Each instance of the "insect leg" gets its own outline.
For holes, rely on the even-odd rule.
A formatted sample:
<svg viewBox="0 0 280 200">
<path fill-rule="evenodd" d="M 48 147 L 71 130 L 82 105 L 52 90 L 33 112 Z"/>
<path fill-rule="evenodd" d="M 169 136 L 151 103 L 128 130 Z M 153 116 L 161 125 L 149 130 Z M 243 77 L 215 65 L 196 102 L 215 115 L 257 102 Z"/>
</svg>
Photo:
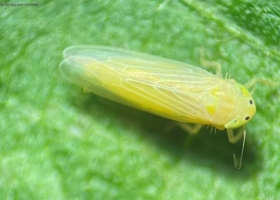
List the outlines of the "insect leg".
<svg viewBox="0 0 280 200">
<path fill-rule="evenodd" d="M 259 81 L 257 80 L 259 79 L 253 78 L 246 83 L 243 85 L 248 89 L 249 89 L 254 86 L 255 86 L 255 83 Z M 254 89 L 253 88 L 253 90 L 254 90 Z"/>
<path fill-rule="evenodd" d="M 219 77 L 221 77 L 222 65 L 221 67 L 220 63 L 214 61 L 210 61 L 205 58 L 205 51 L 202 47 L 200 50 L 200 59 L 201 65 L 205 68 L 212 68 L 216 69 L 216 75 Z"/>
<path fill-rule="evenodd" d="M 160 11 L 168 4 L 170 0 L 164 0 L 156 9 L 156 11 Z"/>
<path fill-rule="evenodd" d="M 249 89 L 253 87 L 252 91 L 251 92 L 252 95 L 255 89 L 255 84 L 258 83 L 264 84 L 267 85 L 274 87 L 280 84 L 280 82 L 275 81 L 271 81 L 263 79 L 252 78 L 251 80 L 250 80 L 246 83 L 243 85 L 248 89 Z"/>
<path fill-rule="evenodd" d="M 246 132 L 245 127 L 244 125 L 238 132 L 235 136 L 232 129 L 227 129 L 228 137 L 230 143 L 234 143 L 240 140 L 242 137 L 243 135 L 243 142 L 242 149 L 239 161 L 239 162 L 238 164 L 238 159 L 237 159 L 235 154 L 233 154 L 233 159 L 235 168 L 236 168 L 240 169 L 241 167 L 242 161 L 244 150 L 246 136 Z"/>
<path fill-rule="evenodd" d="M 179 122 L 177 124 L 184 130 L 190 134 L 197 134 L 200 130 L 202 127 L 202 125 L 200 124 L 195 124 L 193 125 L 192 123 L 192 125 Z"/>
<path fill-rule="evenodd" d="M 234 134 L 233 129 L 227 129 L 228 138 L 230 143 L 235 143 L 240 140 L 243 136 L 245 132 L 245 127 L 243 126 L 238 132 L 237 134 Z"/>
<path fill-rule="evenodd" d="M 239 161 L 238 163 L 238 159 L 237 159 L 235 154 L 233 154 L 233 159 L 235 168 L 241 169 L 243 155 L 244 153 L 244 149 L 246 137 L 246 131 L 244 128 L 243 141 L 242 148 Z"/>
<path fill-rule="evenodd" d="M 166 130 L 168 132 L 176 126 L 178 126 L 188 133 L 193 135 L 197 133 L 198 133 L 202 126 L 201 124 L 187 124 L 180 122 L 174 122 L 170 124 L 169 124 Z"/>
<path fill-rule="evenodd" d="M 242 148 L 240 155 L 239 161 L 238 163 L 238 159 L 237 159 L 235 154 L 233 154 L 233 159 L 234 167 L 240 169 L 241 169 L 242 159 L 243 159 L 244 149 L 246 137 L 246 130 L 244 129 L 243 139 Z"/>
</svg>

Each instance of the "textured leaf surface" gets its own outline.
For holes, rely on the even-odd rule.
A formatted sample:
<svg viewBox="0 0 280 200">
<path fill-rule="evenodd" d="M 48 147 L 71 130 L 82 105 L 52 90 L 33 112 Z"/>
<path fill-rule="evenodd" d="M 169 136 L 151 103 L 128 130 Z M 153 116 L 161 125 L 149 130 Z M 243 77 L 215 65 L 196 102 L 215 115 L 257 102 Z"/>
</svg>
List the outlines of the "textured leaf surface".
<svg viewBox="0 0 280 200">
<path fill-rule="evenodd" d="M 59 73 L 58 66 L 62 59 L 62 51 L 69 46 L 79 44 L 89 44 L 113 46 L 162 56 L 200 66 L 200 48 L 204 49 L 208 60 L 219 62 L 223 67 L 223 74 L 228 73 L 239 82 L 244 83 L 254 77 L 270 80 L 279 80 L 280 4 L 276 1 L 210 1 L 184 0 L 178 1 L 104 0 L 80 1 L 45 1 L 37 2 L 38 6 L 19 5 L 16 1 L 0 4 L 0 56 L 1 60 L 0 79 L 0 125 L 1 129 L 0 152 L 0 196 L 4 199 L 160 199 L 264 199 L 280 197 L 280 170 L 279 166 L 280 148 L 279 144 L 280 138 L 280 96 L 278 87 L 260 84 L 256 85 L 254 95 L 258 110 L 256 115 L 247 126 L 247 141 L 241 170 L 234 169 L 232 158 L 233 152 L 239 156 L 241 144 L 229 144 L 225 132 L 210 133 L 211 128 L 205 128 L 197 135 L 191 136 L 178 128 L 166 132 L 169 121 L 101 98 L 88 93 L 83 93 L 82 89 L 65 81 Z"/>
</svg>

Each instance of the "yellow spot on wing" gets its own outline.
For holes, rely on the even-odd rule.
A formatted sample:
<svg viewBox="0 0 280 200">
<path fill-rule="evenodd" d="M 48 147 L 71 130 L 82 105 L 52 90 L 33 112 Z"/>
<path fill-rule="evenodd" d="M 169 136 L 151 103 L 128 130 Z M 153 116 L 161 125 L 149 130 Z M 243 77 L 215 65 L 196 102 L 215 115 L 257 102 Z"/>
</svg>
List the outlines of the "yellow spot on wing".
<svg viewBox="0 0 280 200">
<path fill-rule="evenodd" d="M 213 115 L 214 114 L 216 110 L 216 106 L 212 105 L 208 105 L 210 106 L 206 106 L 207 112 L 211 115 Z"/>
<path fill-rule="evenodd" d="M 205 107 L 209 115 L 213 116 L 215 114 L 217 106 L 219 102 L 218 103 L 220 96 L 220 87 L 216 87 L 212 89 L 211 89 L 209 94 L 208 97 L 207 102 L 205 102 Z"/>
</svg>

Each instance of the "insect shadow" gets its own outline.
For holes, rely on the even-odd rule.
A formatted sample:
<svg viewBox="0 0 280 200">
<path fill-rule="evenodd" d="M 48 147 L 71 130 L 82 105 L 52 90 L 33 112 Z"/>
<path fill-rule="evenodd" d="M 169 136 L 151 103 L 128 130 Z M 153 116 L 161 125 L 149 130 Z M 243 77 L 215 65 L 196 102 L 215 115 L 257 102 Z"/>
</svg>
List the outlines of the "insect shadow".
<svg viewBox="0 0 280 200">
<path fill-rule="evenodd" d="M 238 159 L 242 148 L 242 140 L 234 144 L 229 143 L 226 131 L 212 130 L 211 132 L 212 127 L 203 127 L 197 134 L 193 135 L 186 132 L 179 127 L 175 127 L 172 129 L 167 131 L 169 125 L 172 121 L 126 106 L 122 105 L 92 94 L 83 94 L 86 96 L 81 100 L 80 94 L 74 102 L 75 106 L 81 107 L 84 113 L 93 116 L 93 115 L 99 119 L 103 119 L 108 117 L 113 118 L 124 126 L 129 129 L 134 129 L 134 133 L 142 134 L 145 139 L 156 145 L 166 153 L 170 154 L 170 157 L 175 161 L 185 161 L 187 167 L 187 163 L 192 162 L 201 167 L 205 167 L 214 169 L 220 173 L 223 173 L 234 178 L 249 178 L 260 171 L 262 164 L 262 160 L 256 147 L 256 143 L 253 138 L 253 134 L 247 133 L 246 141 L 242 164 L 242 168 L 239 170 L 234 167 L 233 155 L 234 153 Z"/>
</svg>

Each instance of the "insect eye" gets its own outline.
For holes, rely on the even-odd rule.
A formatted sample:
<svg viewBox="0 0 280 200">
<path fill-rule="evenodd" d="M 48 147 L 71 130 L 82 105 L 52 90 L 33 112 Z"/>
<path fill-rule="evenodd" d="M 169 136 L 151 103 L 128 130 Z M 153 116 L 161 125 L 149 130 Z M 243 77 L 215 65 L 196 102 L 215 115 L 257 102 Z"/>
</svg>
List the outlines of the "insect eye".
<svg viewBox="0 0 280 200">
<path fill-rule="evenodd" d="M 246 117 L 245 118 L 246 121 L 250 119 L 250 117 L 248 116 Z"/>
<path fill-rule="evenodd" d="M 252 106 L 253 102 L 252 99 L 251 101 L 250 99 L 249 102 Z"/>
</svg>

